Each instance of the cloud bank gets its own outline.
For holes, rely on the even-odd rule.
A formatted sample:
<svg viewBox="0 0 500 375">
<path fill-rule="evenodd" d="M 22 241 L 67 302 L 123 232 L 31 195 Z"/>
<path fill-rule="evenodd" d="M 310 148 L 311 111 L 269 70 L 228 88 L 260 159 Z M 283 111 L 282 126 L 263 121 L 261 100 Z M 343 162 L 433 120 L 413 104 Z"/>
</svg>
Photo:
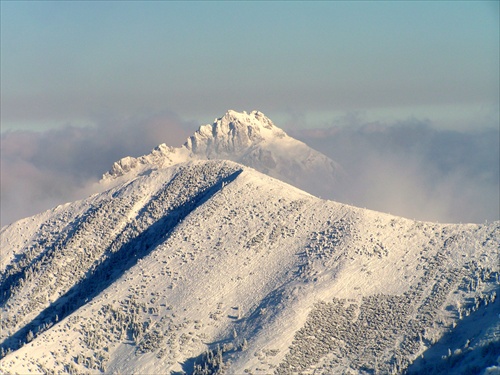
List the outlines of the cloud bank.
<svg viewBox="0 0 500 375">
<path fill-rule="evenodd" d="M 102 119 L 97 121 L 94 127 L 83 127 L 67 126 L 63 128 L 40 132 L 32 131 L 9 131 L 1 134 L 1 157 L 0 161 L 1 179 L 0 191 L 1 197 L 1 226 L 5 225 L 16 220 L 38 213 L 62 203 L 84 198 L 96 189 L 95 184 L 116 160 L 128 155 L 137 156 L 147 153 L 154 147 L 161 143 L 178 146 L 189 136 L 196 125 L 182 121 L 174 113 L 165 112 L 146 117 L 138 117 L 123 119 Z"/>
<path fill-rule="evenodd" d="M 295 131 L 295 136 L 341 164 L 349 175 L 339 188 L 340 200 L 355 205 L 414 219 L 444 222 L 482 222 L 500 219 L 500 133 L 498 126 L 487 129 L 458 131 L 436 129 L 429 122 L 412 119 L 392 124 L 370 123 L 365 125 L 352 115 L 347 124 L 326 129 Z"/>
<path fill-rule="evenodd" d="M 414 219 L 444 222 L 481 222 L 500 219 L 500 164 L 500 135 L 498 127 L 488 129 L 455 131 L 436 129 L 430 122 L 411 120 L 391 124 L 365 123 L 357 116 L 347 116 L 342 126 L 332 126 L 326 129 L 290 130 L 290 134 L 342 164 L 347 176 L 331 195 L 339 201 Z M 127 155 L 138 156 L 149 153 L 151 149 L 161 143 L 179 147 L 198 125 L 183 121 L 169 111 L 152 116 L 121 119 L 102 119 L 93 127 L 69 127 L 41 132 L 29 131 L 9 131 L 1 135 L 1 224 L 5 225 L 18 219 L 29 216 L 63 203 L 83 198 L 97 190 L 96 183 L 115 161 Z"/>
</svg>

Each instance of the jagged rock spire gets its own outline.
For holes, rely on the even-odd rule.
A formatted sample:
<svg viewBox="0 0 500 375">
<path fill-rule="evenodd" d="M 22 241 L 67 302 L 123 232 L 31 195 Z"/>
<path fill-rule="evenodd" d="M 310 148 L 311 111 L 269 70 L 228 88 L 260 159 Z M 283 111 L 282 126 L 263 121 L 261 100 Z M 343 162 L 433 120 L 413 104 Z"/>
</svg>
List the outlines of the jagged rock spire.
<svg viewBox="0 0 500 375">
<path fill-rule="evenodd" d="M 266 139 L 275 137 L 282 138 L 286 136 L 285 132 L 274 125 L 272 121 L 261 112 L 257 111 L 239 113 L 233 110 L 229 110 L 223 117 L 214 120 L 213 124 L 203 125 L 198 130 L 193 136 L 189 137 L 184 146 L 190 150 L 193 154 L 210 158 L 218 158 L 222 155 L 226 155 L 239 153 L 251 146 L 260 142 Z"/>
</svg>

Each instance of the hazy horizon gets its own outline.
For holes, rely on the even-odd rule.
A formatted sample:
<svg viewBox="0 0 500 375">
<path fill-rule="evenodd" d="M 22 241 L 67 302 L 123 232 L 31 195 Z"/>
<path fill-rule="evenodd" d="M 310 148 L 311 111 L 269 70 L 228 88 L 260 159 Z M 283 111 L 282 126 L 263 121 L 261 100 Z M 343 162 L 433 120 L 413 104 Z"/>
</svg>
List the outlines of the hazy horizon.
<svg viewBox="0 0 500 375">
<path fill-rule="evenodd" d="M 318 129 L 285 129 L 289 134 L 340 163 L 349 181 L 333 194 L 344 196 L 343 202 L 418 220 L 446 222 L 480 222 L 499 219 L 499 144 L 500 130 L 493 128 L 457 131 L 437 129 L 427 122 L 410 120 L 389 124 L 363 122 L 358 118 L 349 125 Z M 199 125 L 184 121 L 171 112 L 152 117 L 109 121 L 92 128 L 68 127 L 35 132 L 31 130 L 4 132 L 2 136 L 1 180 L 2 208 L 2 225 L 32 215 L 60 204 L 83 198 L 100 189 L 96 185 L 102 174 L 109 170 L 114 162 L 125 156 L 141 156 L 162 142 L 178 148 Z"/>
</svg>

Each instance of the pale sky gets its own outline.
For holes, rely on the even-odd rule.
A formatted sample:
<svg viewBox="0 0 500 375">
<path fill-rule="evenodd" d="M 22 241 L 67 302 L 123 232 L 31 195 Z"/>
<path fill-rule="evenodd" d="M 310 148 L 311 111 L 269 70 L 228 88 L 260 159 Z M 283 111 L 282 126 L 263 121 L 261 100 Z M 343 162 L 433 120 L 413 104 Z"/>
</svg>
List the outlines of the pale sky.
<svg viewBox="0 0 500 375">
<path fill-rule="evenodd" d="M 499 1 L 306 1 L 199 2 L 189 1 L 1 1 L 1 41 L 0 226 L 93 193 L 96 181 L 121 157 L 143 155 L 162 142 L 177 147 L 200 125 L 210 123 L 229 109 L 244 111 L 260 110 L 281 128 L 339 162 L 351 178 L 346 203 L 422 220 L 457 222 L 479 222 L 500 219 L 499 38 Z"/>
<path fill-rule="evenodd" d="M 2 130 L 55 128 L 67 125 L 95 125 L 102 117 L 125 116 L 140 116 L 166 111 L 173 112 L 184 120 L 203 124 L 223 115 L 227 109 L 248 110 L 259 109 L 284 128 L 325 127 L 352 113 L 360 114 L 368 121 L 391 121 L 412 118 L 429 120 L 438 127 L 453 128 L 488 126 L 498 122 L 499 82 L 499 3 L 495 1 L 373 1 L 269 2 L 53 1 L 1 1 L 1 110 Z"/>
</svg>

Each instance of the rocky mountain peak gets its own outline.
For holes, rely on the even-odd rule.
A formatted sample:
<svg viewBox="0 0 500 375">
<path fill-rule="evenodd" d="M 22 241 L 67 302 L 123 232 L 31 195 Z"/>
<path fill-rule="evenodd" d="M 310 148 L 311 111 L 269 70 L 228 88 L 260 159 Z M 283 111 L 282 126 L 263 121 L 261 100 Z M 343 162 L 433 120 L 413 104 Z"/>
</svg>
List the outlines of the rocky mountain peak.
<svg viewBox="0 0 500 375">
<path fill-rule="evenodd" d="M 189 137 L 185 145 L 193 154 L 206 156 L 207 158 L 220 157 L 221 154 L 233 154 L 241 152 L 245 150 L 253 144 L 257 144 L 266 139 L 285 138 L 287 134 L 282 130 L 274 125 L 272 121 L 261 112 L 257 111 L 247 112 L 237 112 L 229 109 L 223 117 L 214 120 L 213 124 L 203 125 L 198 130 L 193 136 Z"/>
<path fill-rule="evenodd" d="M 169 147 L 164 144 L 158 146 L 150 153 L 137 158 L 126 157 L 114 163 L 110 171 L 103 176 L 103 181 L 109 184 L 119 183 L 118 178 L 122 181 L 129 179 L 142 173 L 149 169 L 165 168 L 177 164 L 197 160 L 230 160 L 248 166 L 268 175 L 293 185 L 314 195 L 334 199 L 339 199 L 336 188 L 344 173 L 340 165 L 312 148 L 288 135 L 260 111 L 240 112 L 229 110 L 222 117 L 215 119 L 212 124 L 203 125 L 191 136 L 187 140 L 183 146 L 178 148 Z"/>
</svg>

